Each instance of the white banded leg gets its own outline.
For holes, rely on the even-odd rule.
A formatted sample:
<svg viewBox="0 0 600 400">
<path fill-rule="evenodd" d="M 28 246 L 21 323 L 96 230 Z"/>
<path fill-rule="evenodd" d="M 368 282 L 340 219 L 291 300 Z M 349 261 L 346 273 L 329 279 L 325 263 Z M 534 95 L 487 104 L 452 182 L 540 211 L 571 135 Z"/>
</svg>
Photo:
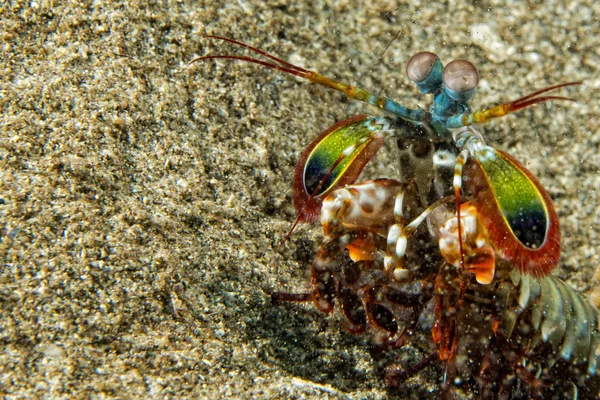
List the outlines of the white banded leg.
<svg viewBox="0 0 600 400">
<path fill-rule="evenodd" d="M 402 198 L 403 194 L 399 193 L 397 197 L 396 205 L 394 213 L 397 221 L 388 231 L 386 253 L 384 260 L 384 268 L 387 275 L 398 281 L 405 281 L 411 279 L 412 275 L 410 271 L 404 268 L 404 257 L 408 243 L 408 239 L 433 211 L 441 205 L 454 200 L 454 196 L 447 196 L 437 201 L 432 204 L 411 222 L 405 227 L 402 214 Z"/>
<path fill-rule="evenodd" d="M 396 281 L 405 281 L 410 279 L 411 275 L 410 271 L 404 268 L 404 256 L 407 247 L 409 234 L 406 231 L 402 224 L 395 224 L 388 230 L 386 253 L 384 260 L 384 266 L 385 272 L 388 276 L 392 276 Z"/>
<path fill-rule="evenodd" d="M 460 191 L 462 187 L 462 182 L 463 166 L 468 161 L 469 151 L 465 149 L 459 154 L 456 158 L 454 169 L 453 185 L 454 191 L 460 195 Z"/>
</svg>

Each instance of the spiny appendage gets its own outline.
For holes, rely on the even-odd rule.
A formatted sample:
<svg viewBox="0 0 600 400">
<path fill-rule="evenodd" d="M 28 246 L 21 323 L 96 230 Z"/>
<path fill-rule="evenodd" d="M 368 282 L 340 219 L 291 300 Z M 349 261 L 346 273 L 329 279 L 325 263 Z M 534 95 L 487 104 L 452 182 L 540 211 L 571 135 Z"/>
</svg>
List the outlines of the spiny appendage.
<svg viewBox="0 0 600 400">
<path fill-rule="evenodd" d="M 477 209 L 469 203 L 464 203 L 460 208 L 460 230 L 459 227 L 459 217 L 450 218 L 440 229 L 440 233 L 439 244 L 442 255 L 448 263 L 460 269 L 462 264 L 463 271 L 474 273 L 477 281 L 481 284 L 487 284 L 491 283 L 494 277 L 495 269 L 495 256 L 493 247 L 489 241 L 487 232 L 479 220 Z M 464 257 L 464 261 L 460 260 Z"/>
<path fill-rule="evenodd" d="M 375 95 L 355 86 L 342 83 L 326 77 L 314 71 L 311 71 L 287 62 L 266 52 L 254 47 L 232 39 L 214 35 L 210 35 L 205 38 L 221 40 L 240 46 L 267 58 L 276 63 L 269 62 L 246 56 L 230 55 L 209 55 L 196 58 L 189 63 L 190 65 L 197 62 L 214 59 L 228 59 L 242 61 L 257 64 L 271 69 L 280 71 L 306 79 L 311 82 L 340 91 L 350 98 L 365 102 L 378 108 L 392 113 L 403 118 L 415 121 L 422 121 L 427 114 L 421 110 L 417 110 L 409 109 L 399 104 L 388 98 Z"/>
<path fill-rule="evenodd" d="M 555 100 L 576 101 L 575 99 L 561 96 L 539 96 L 542 94 L 564 87 L 579 85 L 583 84 L 583 81 L 574 81 L 545 88 L 513 101 L 485 110 L 479 111 L 472 113 L 465 113 L 453 118 L 449 121 L 449 125 L 452 129 L 477 123 L 487 123 L 492 119 L 504 116 L 508 114 L 538 103 Z"/>
</svg>

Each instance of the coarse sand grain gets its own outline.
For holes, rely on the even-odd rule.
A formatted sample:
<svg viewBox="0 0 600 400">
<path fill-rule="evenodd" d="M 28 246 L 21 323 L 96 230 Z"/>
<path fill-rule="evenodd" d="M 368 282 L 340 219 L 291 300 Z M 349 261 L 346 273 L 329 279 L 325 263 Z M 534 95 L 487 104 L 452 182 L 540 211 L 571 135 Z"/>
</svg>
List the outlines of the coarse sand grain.
<svg viewBox="0 0 600 400">
<path fill-rule="evenodd" d="M 302 290 L 308 283 L 307 268 L 322 238 L 318 226 L 300 226 L 283 249 L 279 245 L 294 220 L 291 189 L 294 164 L 303 148 L 330 124 L 356 114 L 379 112 L 336 93 L 286 75 L 239 62 L 211 61 L 187 65 L 193 58 L 207 54 L 247 54 L 241 49 L 203 37 L 208 34 L 227 36 L 252 44 L 294 63 L 390 97 L 410 107 L 428 107 L 428 101 L 405 76 L 405 64 L 412 54 L 424 50 L 436 52 L 443 60 L 468 59 L 478 67 L 482 81 L 472 103 L 477 110 L 505 102 L 552 84 L 584 79 L 585 85 L 560 92 L 579 101 L 543 104 L 486 125 L 485 138 L 510 152 L 539 177 L 554 200 L 563 229 L 563 254 L 557 274 L 579 291 L 588 292 L 599 283 L 592 279 L 600 260 L 600 204 L 599 29 L 600 3 L 586 0 L 505 3 L 492 1 L 450 3 L 387 1 L 167 1 L 55 2 L 0 1 L 0 258 L 0 394 L 12 398 L 271 398 L 333 399 L 438 398 L 438 382 L 423 374 L 410 379 L 400 389 L 390 392 L 380 378 L 381 366 L 366 338 L 348 334 L 335 319 L 308 305 L 271 305 L 263 289 Z M 373 162 L 366 174 L 385 176 L 394 161 L 383 155 Z"/>
</svg>

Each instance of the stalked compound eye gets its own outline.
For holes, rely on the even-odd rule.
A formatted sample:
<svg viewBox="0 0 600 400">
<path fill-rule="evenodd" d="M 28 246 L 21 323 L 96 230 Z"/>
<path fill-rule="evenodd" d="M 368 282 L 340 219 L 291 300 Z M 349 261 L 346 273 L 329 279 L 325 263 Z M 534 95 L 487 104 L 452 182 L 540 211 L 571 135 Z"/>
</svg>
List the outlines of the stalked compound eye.
<svg viewBox="0 0 600 400">
<path fill-rule="evenodd" d="M 407 64 L 406 72 L 409 79 L 417 84 L 422 92 L 426 94 L 440 88 L 442 83 L 442 78 L 443 66 L 438 56 L 430 52 L 419 52 L 410 59 Z"/>
<path fill-rule="evenodd" d="M 408 61 L 406 70 L 408 78 L 414 82 L 418 83 L 426 79 L 430 74 L 433 68 L 435 63 L 439 60 L 438 56 L 430 52 L 420 52 L 416 54 Z"/>
<path fill-rule="evenodd" d="M 443 82 L 445 86 L 447 94 L 456 101 L 468 101 L 471 97 L 479 83 L 479 76 L 477 70 L 473 64 L 464 60 L 455 60 L 446 65 L 443 72 Z"/>
</svg>

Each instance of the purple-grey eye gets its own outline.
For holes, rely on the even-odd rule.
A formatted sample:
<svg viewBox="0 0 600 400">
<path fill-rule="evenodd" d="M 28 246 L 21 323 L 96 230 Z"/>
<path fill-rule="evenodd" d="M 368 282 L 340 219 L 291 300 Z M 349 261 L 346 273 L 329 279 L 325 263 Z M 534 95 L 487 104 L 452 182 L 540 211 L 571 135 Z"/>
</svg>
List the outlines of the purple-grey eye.
<svg viewBox="0 0 600 400">
<path fill-rule="evenodd" d="M 439 57 L 433 53 L 429 52 L 419 52 L 411 57 L 407 64 L 406 72 L 409 79 L 414 82 L 417 83 L 421 82 L 428 78 L 435 64 L 439 59 Z"/>
<path fill-rule="evenodd" d="M 446 87 L 452 91 L 461 93 L 470 91 L 475 89 L 479 82 L 479 76 L 477 70 L 473 64 L 468 61 L 462 60 L 455 60 L 445 66 L 443 74 L 443 81 Z"/>
</svg>

